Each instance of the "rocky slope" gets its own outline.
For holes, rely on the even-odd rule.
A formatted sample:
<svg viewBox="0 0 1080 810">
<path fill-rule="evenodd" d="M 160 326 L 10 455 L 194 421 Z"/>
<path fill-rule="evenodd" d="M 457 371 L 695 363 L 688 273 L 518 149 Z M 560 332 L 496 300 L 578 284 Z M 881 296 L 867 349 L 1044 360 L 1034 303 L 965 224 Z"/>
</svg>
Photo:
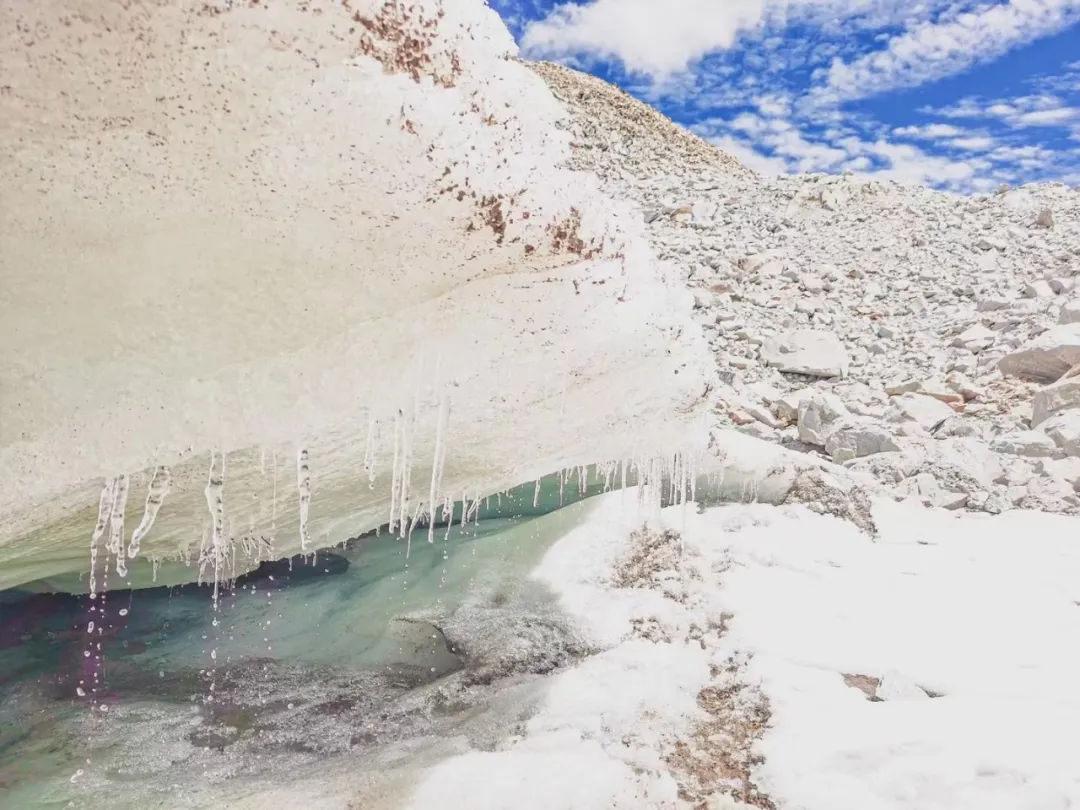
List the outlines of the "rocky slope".
<svg viewBox="0 0 1080 810">
<path fill-rule="evenodd" d="M 573 167 L 596 171 L 609 194 L 638 202 L 655 251 L 675 264 L 696 295 L 696 315 L 708 335 L 724 385 L 716 422 L 867 472 L 897 492 L 938 506 L 999 512 L 1017 507 L 1063 512 L 1080 512 L 1080 191 L 1058 184 L 1032 186 L 969 197 L 845 176 L 760 177 L 650 108 L 600 79 L 547 63 L 529 63 L 569 110 L 566 125 L 574 137 Z"/>
</svg>

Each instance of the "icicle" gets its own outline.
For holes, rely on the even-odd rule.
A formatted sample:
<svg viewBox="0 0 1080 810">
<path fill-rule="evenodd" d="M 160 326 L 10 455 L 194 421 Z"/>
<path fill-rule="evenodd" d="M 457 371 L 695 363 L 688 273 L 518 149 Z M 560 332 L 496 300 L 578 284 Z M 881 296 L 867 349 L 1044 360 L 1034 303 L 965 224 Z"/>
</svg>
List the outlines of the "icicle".
<svg viewBox="0 0 1080 810">
<path fill-rule="evenodd" d="M 93 532 L 90 547 L 90 562 L 89 595 L 91 600 L 97 599 L 96 580 L 96 563 L 98 551 L 98 543 L 103 535 L 106 527 L 110 522 L 114 498 L 114 493 L 117 479 L 113 478 L 106 481 L 99 499 L 99 506 L 98 519 Z"/>
<path fill-rule="evenodd" d="M 169 491 L 171 483 L 171 474 L 169 468 L 165 466 L 159 466 L 155 471 L 148 488 L 148 492 L 144 508 L 144 514 L 138 526 L 133 532 L 128 547 L 127 556 L 132 559 L 136 557 L 140 550 L 142 540 L 151 529 L 164 500 Z"/>
<path fill-rule="evenodd" d="M 307 551 L 309 540 L 308 522 L 311 497 L 309 455 L 307 449 L 300 449 L 297 458 L 297 484 L 299 499 L 300 536 L 302 553 Z"/>
<path fill-rule="evenodd" d="M 369 413 L 369 422 L 365 448 L 365 453 L 363 465 L 364 470 L 367 474 L 368 478 L 369 489 L 374 489 L 375 471 L 375 462 L 374 433 L 376 424 L 373 411 Z"/>
<path fill-rule="evenodd" d="M 416 450 L 415 446 L 420 406 L 420 387 L 417 383 L 414 398 L 414 406 L 412 416 L 405 420 L 403 436 L 403 454 L 401 495 L 399 521 L 399 529 L 404 533 L 410 512 L 410 499 L 412 495 L 411 479 Z M 420 365 L 418 362 L 416 377 L 420 377 Z"/>
<path fill-rule="evenodd" d="M 417 522 L 423 502 L 419 501 L 416 506 L 411 518 L 406 518 L 405 525 L 405 531 L 404 535 L 406 540 L 406 560 L 410 559 L 411 547 L 411 536 Z"/>
<path fill-rule="evenodd" d="M 276 536 L 276 517 L 277 495 L 277 486 L 278 480 L 276 460 L 276 449 L 272 451 L 272 470 L 273 482 L 272 505 L 271 534 Z"/>
<path fill-rule="evenodd" d="M 116 480 L 113 506 L 111 511 L 110 520 L 109 538 L 106 547 L 107 551 L 116 556 L 116 568 L 119 576 L 126 577 L 127 573 L 126 562 L 124 555 L 124 524 L 129 485 L 128 475 L 119 475 Z"/>
<path fill-rule="evenodd" d="M 448 416 L 448 400 L 446 391 L 444 388 L 441 394 L 436 426 L 435 446 L 432 467 L 432 474 L 430 487 L 429 502 L 431 510 L 431 518 L 429 522 L 428 543 L 434 543 L 435 513 L 435 504 L 441 487 L 445 454 L 445 443 L 444 434 L 445 426 Z"/>
<path fill-rule="evenodd" d="M 566 477 L 565 470 L 561 470 L 559 474 L 559 498 L 560 508 L 564 505 L 565 501 L 564 496 L 564 489 L 566 481 Z"/>
<path fill-rule="evenodd" d="M 697 501 L 696 487 L 697 479 L 697 456 L 696 454 L 691 458 L 690 479 L 690 500 L 696 503 Z"/>
<path fill-rule="evenodd" d="M 451 507 L 449 518 L 447 521 L 443 541 L 444 545 L 448 542 L 450 534 L 454 524 L 454 517 L 453 508 Z M 446 559 L 446 551 L 444 546 L 443 554 L 443 558 Z"/>
<path fill-rule="evenodd" d="M 388 525 L 388 532 L 393 533 L 396 525 L 397 507 L 397 501 L 400 493 L 401 443 L 402 412 L 399 408 L 395 416 L 393 450 L 393 459 L 390 504 L 390 515 Z"/>
<path fill-rule="evenodd" d="M 535 483 L 534 493 L 532 507 L 533 505 L 533 509 L 537 509 L 539 505 L 540 496 L 541 492 L 541 479 L 538 478 Z"/>
<path fill-rule="evenodd" d="M 216 456 L 212 450 L 207 484 L 204 493 L 211 520 L 211 528 L 210 547 L 200 560 L 200 578 L 206 563 L 212 563 L 214 567 L 213 602 L 215 613 L 218 609 L 219 581 L 224 554 L 223 550 L 224 540 L 223 535 L 224 523 L 223 485 L 225 466 L 224 454 L 220 473 L 216 471 Z"/>
</svg>

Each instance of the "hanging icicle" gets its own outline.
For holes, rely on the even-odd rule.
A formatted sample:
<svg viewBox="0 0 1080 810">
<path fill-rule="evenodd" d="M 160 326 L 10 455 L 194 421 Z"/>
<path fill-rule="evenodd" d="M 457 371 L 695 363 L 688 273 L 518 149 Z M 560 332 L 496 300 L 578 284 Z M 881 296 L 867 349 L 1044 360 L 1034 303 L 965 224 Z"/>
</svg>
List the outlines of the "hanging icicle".
<svg viewBox="0 0 1080 810">
<path fill-rule="evenodd" d="M 170 469 L 165 466 L 158 466 L 155 471 L 148 487 L 148 492 L 144 508 L 144 514 L 139 524 L 132 534 L 127 551 L 127 556 L 133 560 L 139 554 L 142 540 L 150 531 L 165 498 L 169 491 L 171 483 L 171 476 Z"/>
<path fill-rule="evenodd" d="M 310 540 L 308 527 L 311 496 L 311 480 L 309 460 L 309 455 L 307 449 L 300 449 L 297 458 L 297 484 L 299 500 L 299 507 L 301 552 L 306 554 Z"/>
</svg>

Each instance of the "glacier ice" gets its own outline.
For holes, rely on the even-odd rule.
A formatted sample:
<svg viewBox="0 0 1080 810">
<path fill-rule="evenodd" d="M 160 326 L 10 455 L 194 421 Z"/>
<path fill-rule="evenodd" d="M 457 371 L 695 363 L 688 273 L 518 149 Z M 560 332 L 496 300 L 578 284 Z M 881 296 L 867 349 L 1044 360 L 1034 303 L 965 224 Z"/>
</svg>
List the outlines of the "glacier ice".
<svg viewBox="0 0 1080 810">
<path fill-rule="evenodd" d="M 702 449 L 712 363 L 688 314 L 692 302 L 645 246 L 640 219 L 626 204 L 604 198 L 595 179 L 563 168 L 569 137 L 555 125 L 564 112 L 539 78 L 514 60 L 514 44 L 498 16 L 478 0 L 384 4 L 372 0 L 134 5 L 113 0 L 16 0 L 0 9 L 0 69 L 8 87 L 0 101 L 0 585 L 87 590 L 87 540 L 107 516 L 106 551 L 129 586 L 194 580 L 201 562 L 240 573 L 259 559 L 329 545 L 391 520 L 403 535 L 449 500 L 478 499 L 556 470 L 612 460 L 646 459 Z M 212 455 L 225 469 L 218 507 L 207 503 L 206 467 Z M 129 495 L 146 502 L 141 523 L 124 514 Z"/>
</svg>

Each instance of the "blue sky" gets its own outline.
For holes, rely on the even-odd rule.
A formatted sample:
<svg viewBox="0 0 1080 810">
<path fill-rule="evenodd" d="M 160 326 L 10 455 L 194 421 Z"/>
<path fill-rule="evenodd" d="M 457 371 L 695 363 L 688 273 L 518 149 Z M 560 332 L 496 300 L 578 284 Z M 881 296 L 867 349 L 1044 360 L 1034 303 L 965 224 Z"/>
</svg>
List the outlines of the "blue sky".
<svg viewBox="0 0 1080 810">
<path fill-rule="evenodd" d="M 989 190 L 1001 184 L 1056 180 L 1080 186 L 1080 0 L 1013 0 L 1009 2 L 955 2 L 951 0 L 586 0 L 578 4 L 543 0 L 489 0 L 514 33 L 525 57 L 557 60 L 615 82 L 763 173 L 845 171 L 965 192 Z"/>
</svg>

